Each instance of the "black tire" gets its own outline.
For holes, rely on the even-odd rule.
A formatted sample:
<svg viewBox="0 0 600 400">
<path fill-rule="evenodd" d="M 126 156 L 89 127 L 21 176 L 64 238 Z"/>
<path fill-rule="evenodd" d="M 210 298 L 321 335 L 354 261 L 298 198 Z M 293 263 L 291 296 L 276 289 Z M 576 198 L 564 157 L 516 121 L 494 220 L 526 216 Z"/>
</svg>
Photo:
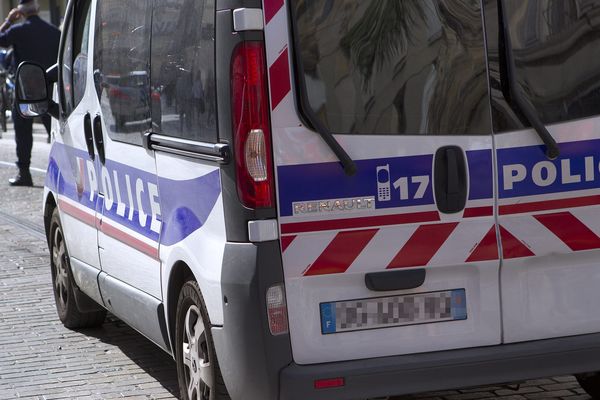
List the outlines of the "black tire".
<svg viewBox="0 0 600 400">
<path fill-rule="evenodd" d="M 77 307 L 74 295 L 74 281 L 72 275 L 68 253 L 59 216 L 58 209 L 55 209 L 52 215 L 49 233 L 49 248 L 51 256 L 51 269 L 53 289 L 58 316 L 65 327 L 72 329 L 98 327 L 104 322 L 106 315 L 106 310 L 90 312 L 80 312 Z"/>
<path fill-rule="evenodd" d="M 600 372 L 591 373 L 576 375 L 576 377 L 580 385 L 586 392 L 589 395 L 594 399 L 600 400 Z"/>
<path fill-rule="evenodd" d="M 210 329 L 211 324 L 197 282 L 189 279 L 183 286 L 180 293 L 176 313 L 176 354 L 177 372 L 181 398 L 185 400 L 230 400 L 219 367 Z"/>
</svg>

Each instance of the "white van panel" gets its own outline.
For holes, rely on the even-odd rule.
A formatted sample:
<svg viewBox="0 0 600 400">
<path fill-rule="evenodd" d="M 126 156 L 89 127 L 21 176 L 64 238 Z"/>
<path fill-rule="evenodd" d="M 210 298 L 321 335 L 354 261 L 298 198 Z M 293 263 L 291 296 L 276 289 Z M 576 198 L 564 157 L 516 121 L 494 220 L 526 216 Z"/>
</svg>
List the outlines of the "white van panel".
<svg viewBox="0 0 600 400">
<path fill-rule="evenodd" d="M 504 151 L 504 157 L 498 157 L 499 187 L 499 225 L 504 246 L 511 246 L 507 240 L 520 249 L 511 255 L 504 254 L 501 270 L 502 306 L 504 337 L 506 343 L 590 333 L 600 331 L 600 313 L 597 306 L 600 300 L 600 271 L 597 260 L 600 253 L 600 191 L 597 187 L 600 161 L 600 118 L 590 118 L 547 127 L 562 149 L 561 157 L 555 161 L 548 161 L 542 153 L 534 151 L 541 143 L 534 131 L 529 130 L 502 134 L 495 136 L 498 152 Z M 543 175 L 533 178 L 535 165 L 554 168 L 557 173 L 548 175 L 546 168 Z M 518 168 L 526 176 L 516 176 Z M 512 150 L 518 157 L 506 152 Z"/>
<path fill-rule="evenodd" d="M 226 240 L 225 224 L 221 191 L 219 168 L 212 164 L 188 160 L 169 154 L 156 152 L 157 170 L 159 174 L 159 190 L 161 194 L 163 226 L 170 232 L 167 236 L 163 230 L 160 249 L 160 259 L 163 267 L 162 278 L 162 291 L 166 303 L 169 280 L 174 265 L 179 262 L 185 263 L 192 271 L 200 287 L 212 325 L 223 325 L 222 294 L 220 280 Z M 181 188 L 177 202 L 172 201 L 173 196 L 166 197 L 165 192 L 169 188 L 162 183 L 169 181 L 170 187 Z M 166 243 L 169 238 L 174 237 L 173 231 L 178 231 L 179 241 Z M 188 219 L 179 219 L 185 215 Z M 186 222 L 190 225 L 184 226 Z"/>
<path fill-rule="evenodd" d="M 401 293 L 419 293 L 456 288 L 465 288 L 467 295 L 467 312 L 469 316 L 467 320 L 361 331 L 322 335 L 318 304 L 333 299 L 355 299 L 373 297 L 373 293 L 366 288 L 364 282 L 364 275 L 360 273 L 286 279 L 286 287 L 288 302 L 290 333 L 294 360 L 300 364 L 307 364 L 388 356 L 398 354 L 408 354 L 456 348 L 474 347 L 500 343 L 499 302 L 497 280 L 497 262 L 487 262 L 449 266 L 428 269 L 426 281 L 422 287 Z M 391 294 L 387 292 L 378 296 Z"/>
</svg>

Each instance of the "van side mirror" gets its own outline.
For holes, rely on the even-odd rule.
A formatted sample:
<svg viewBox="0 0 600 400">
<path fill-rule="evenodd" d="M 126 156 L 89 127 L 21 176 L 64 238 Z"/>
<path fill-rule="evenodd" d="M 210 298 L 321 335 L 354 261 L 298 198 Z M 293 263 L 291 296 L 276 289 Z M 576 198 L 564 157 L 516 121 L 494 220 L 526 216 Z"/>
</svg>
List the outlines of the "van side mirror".
<svg viewBox="0 0 600 400">
<path fill-rule="evenodd" d="M 48 89 L 48 81 L 45 70 L 40 66 L 34 63 L 28 62 L 23 62 L 18 67 L 16 79 L 16 99 L 18 112 L 25 118 L 31 118 L 41 116 L 49 113 L 53 116 L 58 116 L 56 104 L 50 99 L 50 95 Z"/>
</svg>

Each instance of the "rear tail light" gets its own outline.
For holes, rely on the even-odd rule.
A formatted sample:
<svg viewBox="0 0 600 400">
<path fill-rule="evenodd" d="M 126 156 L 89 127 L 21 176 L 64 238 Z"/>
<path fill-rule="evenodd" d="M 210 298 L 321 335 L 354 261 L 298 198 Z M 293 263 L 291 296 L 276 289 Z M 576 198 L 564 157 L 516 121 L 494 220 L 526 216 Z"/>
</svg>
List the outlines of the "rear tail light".
<svg viewBox="0 0 600 400">
<path fill-rule="evenodd" d="M 289 331 L 288 326 L 287 307 L 284 288 L 283 284 L 278 284 L 273 286 L 272 286 L 267 290 L 266 299 L 269 327 L 271 334 L 275 336 L 285 334 Z"/>
<path fill-rule="evenodd" d="M 235 48 L 231 68 L 232 90 L 232 108 L 237 185 L 238 195 L 243 205 L 250 208 L 266 208 L 273 207 L 274 189 L 273 180 L 271 134 L 269 116 L 269 99 L 267 93 L 267 81 L 264 46 L 263 42 L 243 42 Z"/>
</svg>

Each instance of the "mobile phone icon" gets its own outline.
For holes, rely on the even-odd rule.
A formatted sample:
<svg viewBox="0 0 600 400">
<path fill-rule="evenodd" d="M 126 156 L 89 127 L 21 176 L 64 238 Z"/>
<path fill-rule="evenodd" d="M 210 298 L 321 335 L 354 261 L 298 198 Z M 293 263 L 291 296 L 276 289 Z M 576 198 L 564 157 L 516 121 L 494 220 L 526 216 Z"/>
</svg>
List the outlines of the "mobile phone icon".
<svg viewBox="0 0 600 400">
<path fill-rule="evenodd" d="M 391 191 L 390 174 L 389 163 L 388 165 L 377 167 L 377 187 L 378 201 L 382 202 L 391 200 Z"/>
</svg>

